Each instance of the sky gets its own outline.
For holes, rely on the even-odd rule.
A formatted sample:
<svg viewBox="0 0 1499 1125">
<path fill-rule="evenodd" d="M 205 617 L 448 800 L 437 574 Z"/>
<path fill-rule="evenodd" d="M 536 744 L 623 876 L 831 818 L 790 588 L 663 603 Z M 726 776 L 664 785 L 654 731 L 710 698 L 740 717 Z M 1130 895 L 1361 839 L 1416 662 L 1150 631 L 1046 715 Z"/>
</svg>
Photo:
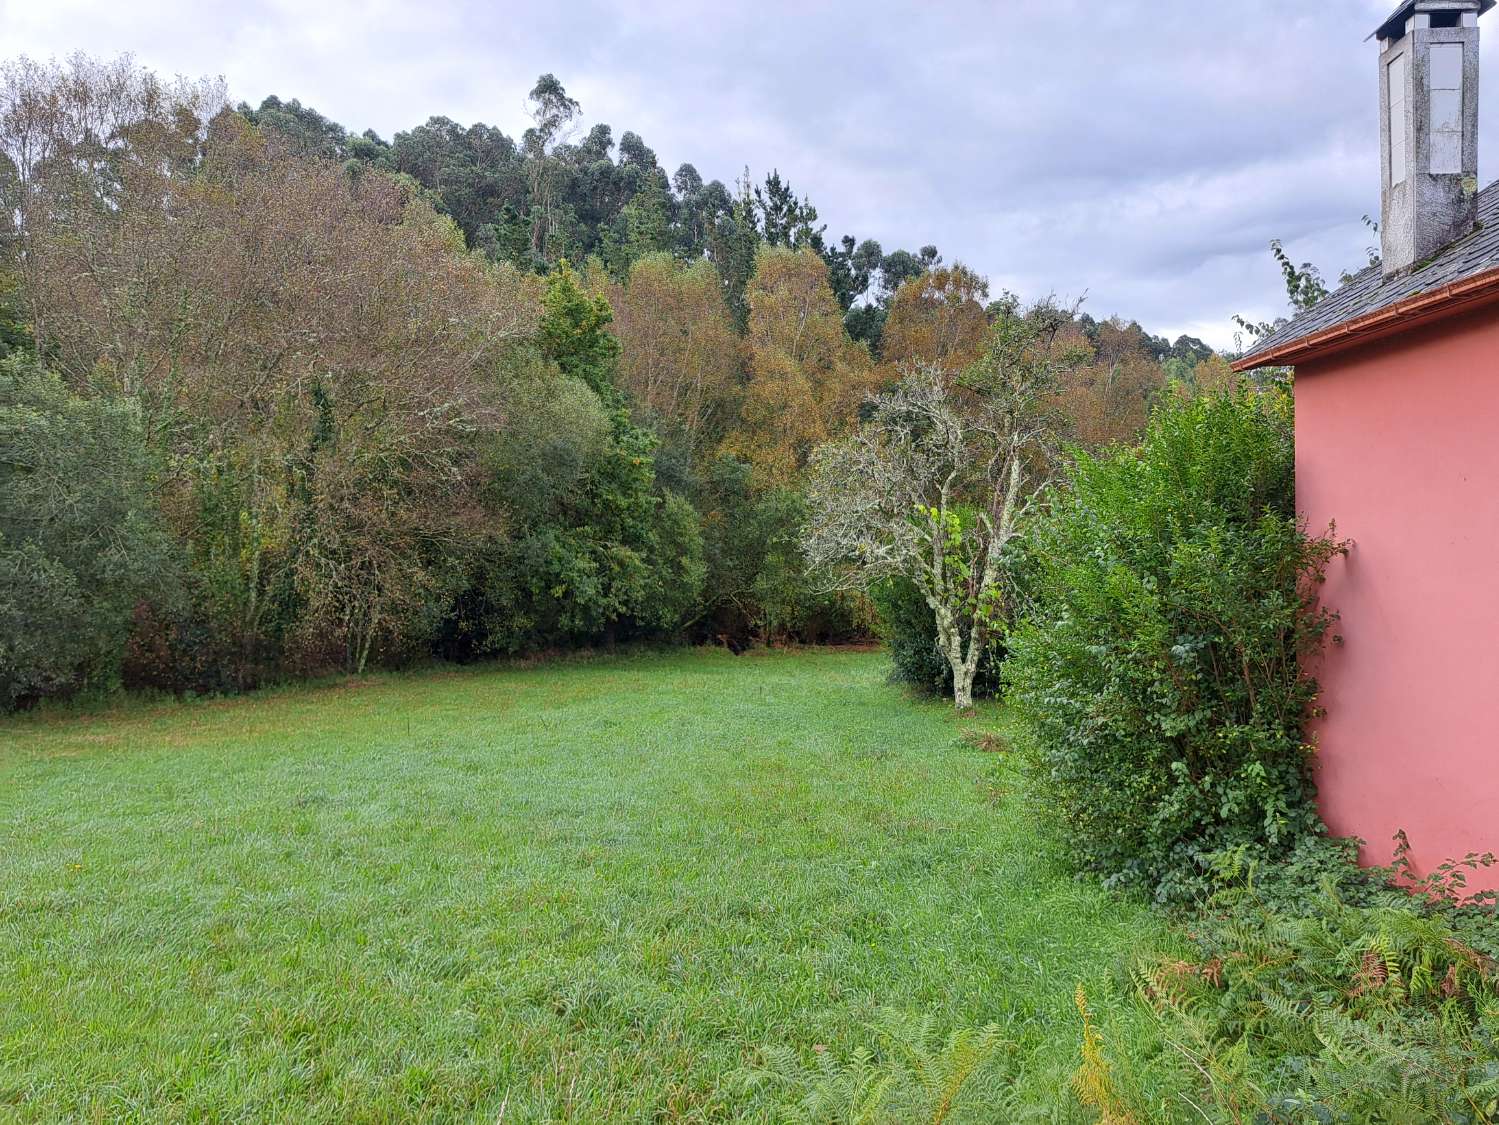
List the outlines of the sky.
<svg viewBox="0 0 1499 1125">
<path fill-rule="evenodd" d="M 1233 314 L 1262 320 L 1285 312 L 1284 291 L 1267 243 L 1280 237 L 1296 261 L 1312 260 L 1331 278 L 1363 263 L 1372 236 L 1360 219 L 1379 210 L 1376 45 L 1363 40 L 1394 6 L 1394 0 L 997 0 L 986 3 L 824 3 L 819 0 L 568 2 L 272 0 L 0 0 L 0 56 L 133 55 L 163 75 L 223 76 L 235 101 L 296 97 L 356 132 L 370 127 L 386 138 L 436 115 L 493 124 L 516 136 L 526 127 L 526 95 L 540 73 L 554 72 L 583 107 L 583 129 L 600 122 L 639 133 L 669 172 L 684 162 L 729 184 L 748 166 L 756 179 L 775 168 L 816 205 L 831 237 L 875 238 L 888 250 L 929 245 L 1024 297 L 1084 298 L 1086 312 L 1137 320 L 1156 335 L 1194 334 L 1221 348 L 1233 344 Z M 1498 13 L 1484 20 L 1479 181 L 1486 183 L 1499 153 Z"/>
</svg>

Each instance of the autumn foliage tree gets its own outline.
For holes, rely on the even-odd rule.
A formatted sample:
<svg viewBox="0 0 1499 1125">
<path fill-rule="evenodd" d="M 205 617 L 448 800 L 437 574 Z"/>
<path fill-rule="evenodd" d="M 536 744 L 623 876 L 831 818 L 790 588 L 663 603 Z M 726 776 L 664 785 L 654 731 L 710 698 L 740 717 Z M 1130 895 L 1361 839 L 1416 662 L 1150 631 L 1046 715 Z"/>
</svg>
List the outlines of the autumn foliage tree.
<svg viewBox="0 0 1499 1125">
<path fill-rule="evenodd" d="M 25 292 L 40 347 L 73 385 L 138 401 L 148 439 L 166 465 L 162 504 L 195 558 L 196 603 L 231 650 L 240 683 L 290 643 L 309 661 L 362 668 L 377 645 L 399 650 L 429 630 L 472 506 L 473 433 L 503 423 L 505 395 L 492 374 L 509 345 L 534 332 L 537 312 L 529 281 L 465 253 L 460 233 L 400 180 L 371 172 L 351 178 L 336 164 L 297 157 L 195 88 L 177 94 L 137 71 L 76 61 L 8 74 L 3 144 L 19 160 Z"/>
<path fill-rule="evenodd" d="M 684 265 L 663 252 L 636 259 L 624 285 L 610 284 L 605 292 L 614 310 L 614 330 L 620 342 L 619 380 L 622 388 L 641 411 L 656 420 L 692 454 L 720 441 L 737 405 L 742 348 L 726 306 L 716 271 L 706 260 Z"/>
<path fill-rule="evenodd" d="M 1070 421 L 1072 439 L 1087 448 L 1095 449 L 1116 443 L 1136 440 L 1146 427 L 1151 409 L 1166 380 L 1161 366 L 1147 350 L 1143 330 L 1137 325 L 1114 318 L 1099 323 L 1091 343 L 1079 329 L 1071 328 L 1064 334 L 1063 344 L 1090 352 L 1089 362 L 1071 368 L 1057 392 L 1057 407 Z"/>
<path fill-rule="evenodd" d="M 989 291 L 987 281 L 962 264 L 932 269 L 902 283 L 895 293 L 884 325 L 881 347 L 882 360 L 896 370 L 914 363 L 931 364 L 956 372 L 976 360 L 983 350 L 988 328 L 986 309 Z"/>
<path fill-rule="evenodd" d="M 866 349 L 850 340 L 843 326 L 842 312 L 829 285 L 826 265 L 814 251 L 764 247 L 757 254 L 755 272 L 748 289 L 749 317 L 746 341 L 749 375 L 738 427 L 725 439 L 725 449 L 750 463 L 764 483 L 784 484 L 796 480 L 815 447 L 845 431 L 856 418 L 858 405 L 873 386 L 873 367 Z"/>
</svg>

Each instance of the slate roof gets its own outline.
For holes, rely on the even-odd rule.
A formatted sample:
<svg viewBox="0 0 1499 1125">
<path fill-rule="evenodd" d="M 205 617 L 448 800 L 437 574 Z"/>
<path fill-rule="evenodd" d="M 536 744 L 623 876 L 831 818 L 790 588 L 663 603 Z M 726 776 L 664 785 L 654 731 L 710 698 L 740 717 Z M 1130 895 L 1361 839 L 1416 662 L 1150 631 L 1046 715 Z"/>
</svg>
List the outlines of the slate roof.
<svg viewBox="0 0 1499 1125">
<path fill-rule="evenodd" d="M 1395 10 L 1368 38 L 1372 39 L 1378 37 L 1389 39 L 1399 38 L 1404 32 L 1405 21 L 1413 12 L 1416 0 L 1404 0 Z M 1479 11 L 1480 16 L 1487 13 L 1499 0 L 1480 0 Z"/>
<path fill-rule="evenodd" d="M 1479 192 L 1476 230 L 1436 254 L 1425 266 L 1386 280 L 1379 265 L 1369 266 L 1313 307 L 1304 311 L 1258 343 L 1240 362 L 1249 367 L 1256 356 L 1376 312 L 1430 290 L 1499 269 L 1499 181 Z"/>
</svg>

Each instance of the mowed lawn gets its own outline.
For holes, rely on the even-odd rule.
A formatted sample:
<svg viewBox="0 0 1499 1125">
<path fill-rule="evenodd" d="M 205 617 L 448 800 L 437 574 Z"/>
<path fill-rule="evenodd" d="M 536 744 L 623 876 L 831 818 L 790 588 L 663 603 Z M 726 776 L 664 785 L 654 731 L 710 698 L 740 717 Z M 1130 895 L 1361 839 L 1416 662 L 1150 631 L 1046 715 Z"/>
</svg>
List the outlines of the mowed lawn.
<svg viewBox="0 0 1499 1125">
<path fill-rule="evenodd" d="M 767 1045 L 793 1048 L 810 1064 L 881 1044 L 878 1029 L 893 1016 L 928 1018 L 933 1036 L 994 1021 L 1009 1045 L 985 1096 L 995 1120 L 1064 1117 L 1081 1033 L 1072 994 L 1081 980 L 1098 1006 L 1109 1004 L 1123 951 L 1152 925 L 1144 914 L 1067 875 L 1038 839 L 1004 758 L 961 741 L 962 724 L 942 704 L 917 702 L 886 682 L 887 660 L 878 652 L 729 653 L 701 651 L 417 673 L 200 703 L 133 705 L 98 714 L 25 716 L 0 724 L 0 1119 L 634 1121 L 775 1120 L 805 1092 L 792 1081 L 749 1082 Z"/>
</svg>

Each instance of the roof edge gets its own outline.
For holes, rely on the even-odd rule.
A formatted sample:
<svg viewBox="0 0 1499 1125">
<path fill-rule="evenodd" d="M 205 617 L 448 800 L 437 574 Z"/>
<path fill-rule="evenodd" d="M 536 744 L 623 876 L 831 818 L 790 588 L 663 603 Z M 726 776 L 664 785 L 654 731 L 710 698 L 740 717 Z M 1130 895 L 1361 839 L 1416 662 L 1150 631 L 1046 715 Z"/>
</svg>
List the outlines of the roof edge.
<svg viewBox="0 0 1499 1125">
<path fill-rule="evenodd" d="M 1382 22 L 1364 41 L 1367 42 L 1377 37 L 1387 39 L 1399 39 L 1405 34 L 1404 27 L 1405 20 L 1418 8 L 1418 0 L 1402 0 L 1393 13 Z M 1480 18 L 1493 8 L 1497 0 L 1477 0 L 1477 11 Z M 1438 10 L 1465 9 L 1467 4 L 1462 3 L 1444 4 L 1439 2 L 1430 6 Z"/>
<path fill-rule="evenodd" d="M 1286 366 L 1331 354 L 1411 328 L 1430 323 L 1499 300 L 1499 267 L 1426 292 L 1422 292 L 1370 313 L 1234 361 L 1231 365 L 1235 372 L 1241 373 L 1269 366 Z"/>
</svg>

